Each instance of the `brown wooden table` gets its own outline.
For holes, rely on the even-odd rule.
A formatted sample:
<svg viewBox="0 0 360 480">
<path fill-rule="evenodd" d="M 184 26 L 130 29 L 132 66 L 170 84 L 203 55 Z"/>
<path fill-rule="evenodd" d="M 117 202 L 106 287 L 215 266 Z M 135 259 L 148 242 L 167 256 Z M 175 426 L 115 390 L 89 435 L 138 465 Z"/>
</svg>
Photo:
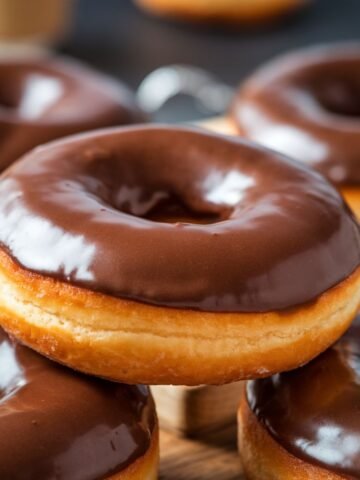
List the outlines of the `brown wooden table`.
<svg viewBox="0 0 360 480">
<path fill-rule="evenodd" d="M 207 443 L 203 441 L 180 438 L 168 432 L 161 431 L 160 439 L 161 459 L 159 480 L 244 480 L 241 471 L 240 459 L 236 447 L 236 441 L 225 444 L 216 444 L 215 440 Z"/>
</svg>

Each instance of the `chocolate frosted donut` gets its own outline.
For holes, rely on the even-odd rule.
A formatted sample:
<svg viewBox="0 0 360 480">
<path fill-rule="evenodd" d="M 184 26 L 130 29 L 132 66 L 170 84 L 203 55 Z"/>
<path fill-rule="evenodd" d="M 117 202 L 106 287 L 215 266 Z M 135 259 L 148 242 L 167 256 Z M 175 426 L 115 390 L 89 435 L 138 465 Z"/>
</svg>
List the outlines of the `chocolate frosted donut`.
<svg viewBox="0 0 360 480">
<path fill-rule="evenodd" d="M 3 324 L 25 342 L 44 353 L 78 369 L 119 380 L 143 383 L 177 383 L 220 382 L 289 368 L 311 358 L 332 343 L 346 328 L 359 303 L 359 279 L 360 239 L 358 226 L 335 189 L 317 174 L 281 156 L 237 139 L 229 139 L 192 130 L 161 127 L 141 127 L 106 131 L 76 137 L 37 149 L 3 175 L 0 182 L 0 276 L 4 295 L 0 294 Z M 306 346 L 285 357 L 279 343 L 279 334 L 287 346 L 308 341 Z M 322 320 L 322 301 L 332 312 L 332 322 Z M 308 331 L 315 318 L 319 329 L 309 342 Z M 209 357 L 216 363 L 212 366 L 198 361 Z M 63 344 L 68 338 L 74 344 L 70 350 Z M 318 317 L 308 316 L 306 312 L 318 311 Z M 301 325 L 297 325 L 296 314 L 302 315 Z"/>
<path fill-rule="evenodd" d="M 341 188 L 356 212 L 360 214 L 360 45 L 356 43 L 323 47 L 315 47 L 288 54 L 273 61 L 261 68 L 242 85 L 232 107 L 232 115 L 239 132 L 244 136 L 289 155 L 312 166 Z"/>
<path fill-rule="evenodd" d="M 39 144 L 71 134 L 102 127 L 133 123 L 144 119 L 136 104 L 132 93 L 120 83 L 115 82 L 104 76 L 77 62 L 59 58 L 43 57 L 45 58 L 5 60 L 0 61 L 0 169 L 3 169 L 23 154 Z"/>
<path fill-rule="evenodd" d="M 247 387 L 247 396 L 240 410 L 239 426 L 240 432 L 240 451 L 243 455 L 245 469 L 251 479 L 277 478 L 306 479 L 360 479 L 360 418 L 359 414 L 360 396 L 360 317 L 357 317 L 354 324 L 345 336 L 333 347 L 304 367 L 291 372 L 279 374 L 267 379 L 250 382 Z"/>
<path fill-rule="evenodd" d="M 11 340 L 0 329 L 0 381 L 1 389 L 0 412 L 0 478 L 15 480 L 43 480 L 56 479 L 61 480 L 154 479 L 156 475 L 157 457 L 157 432 L 155 408 L 148 388 L 144 386 L 131 386 L 111 383 L 78 374 L 58 365 Z"/>
</svg>

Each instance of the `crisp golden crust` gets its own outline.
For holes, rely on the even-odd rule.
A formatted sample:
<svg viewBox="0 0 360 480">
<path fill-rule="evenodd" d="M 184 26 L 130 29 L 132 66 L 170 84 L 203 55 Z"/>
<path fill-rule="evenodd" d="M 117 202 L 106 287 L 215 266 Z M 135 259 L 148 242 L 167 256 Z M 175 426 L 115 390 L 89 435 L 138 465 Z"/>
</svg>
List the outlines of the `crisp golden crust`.
<svg viewBox="0 0 360 480">
<path fill-rule="evenodd" d="M 262 22 L 280 16 L 297 9 L 308 2 L 308 0 L 203 0 L 136 0 L 137 3 L 148 11 L 157 15 L 197 21 L 241 23 L 248 22 L 253 23 Z"/>
<path fill-rule="evenodd" d="M 149 448 L 145 455 L 139 458 L 125 469 L 118 473 L 107 478 L 110 480 L 156 480 L 158 476 L 159 452 L 159 433 L 157 425 L 152 435 L 152 440 Z"/>
<path fill-rule="evenodd" d="M 243 465 L 244 471 L 249 480 L 270 480 L 274 479 L 289 480 L 339 480 L 347 478 L 311 464 L 292 455 L 276 442 L 259 421 L 249 407 L 245 395 L 242 399 L 238 414 L 238 432 L 239 450 Z"/>
<path fill-rule="evenodd" d="M 347 279 L 323 294 L 315 302 L 286 311 L 263 313 L 217 313 L 159 307 L 113 297 L 81 288 L 25 270 L 13 261 L 6 252 L 0 249 L 0 322 L 3 327 L 25 344 L 46 356 L 77 370 L 126 383 L 198 385 L 197 384 L 220 384 L 243 379 L 267 376 L 273 373 L 298 367 L 316 356 L 337 340 L 349 326 L 360 304 L 360 267 Z"/>
</svg>

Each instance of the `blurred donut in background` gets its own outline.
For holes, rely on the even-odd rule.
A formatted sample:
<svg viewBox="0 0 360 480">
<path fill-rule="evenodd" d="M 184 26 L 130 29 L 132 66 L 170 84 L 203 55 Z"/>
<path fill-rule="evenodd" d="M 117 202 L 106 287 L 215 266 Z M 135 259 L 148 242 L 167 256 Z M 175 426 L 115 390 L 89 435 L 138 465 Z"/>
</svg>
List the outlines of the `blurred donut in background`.
<svg viewBox="0 0 360 480">
<path fill-rule="evenodd" d="M 292 157 L 313 167 L 339 188 L 358 217 L 360 217 L 360 42 L 311 47 L 286 54 L 262 66 L 242 84 L 234 100 L 231 111 L 233 123 L 240 135 Z"/>
<path fill-rule="evenodd" d="M 200 21 L 214 23 L 261 23 L 284 15 L 295 10 L 304 5 L 310 2 L 306 0 L 206 0 L 134 0 L 137 4 L 146 10 L 156 15 L 176 18 L 182 20 Z"/>
<path fill-rule="evenodd" d="M 40 58 L 17 58 L 0 60 L 0 171 L 8 166 L 22 155 L 33 148 L 46 142 L 72 134 L 104 127 L 143 122 L 145 117 L 137 106 L 133 93 L 121 83 L 110 78 L 76 61 L 47 55 Z"/>
</svg>

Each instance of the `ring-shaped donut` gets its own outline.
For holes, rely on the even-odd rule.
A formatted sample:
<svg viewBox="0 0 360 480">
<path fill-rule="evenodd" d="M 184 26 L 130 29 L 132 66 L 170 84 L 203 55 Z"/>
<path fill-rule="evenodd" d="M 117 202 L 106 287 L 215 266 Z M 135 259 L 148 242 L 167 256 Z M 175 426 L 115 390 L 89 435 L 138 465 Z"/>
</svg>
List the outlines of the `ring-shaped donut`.
<svg viewBox="0 0 360 480">
<path fill-rule="evenodd" d="M 218 383 L 289 368 L 308 360 L 335 340 L 347 326 L 359 303 L 359 227 L 336 190 L 318 174 L 280 155 L 236 138 L 226 138 L 195 130 L 155 126 L 111 130 L 75 137 L 39 148 L 12 167 L 0 179 L 0 269 L 1 275 L 0 308 L 3 325 L 38 350 L 78 369 L 118 380 L 143 383 Z M 296 346 L 290 355 L 285 347 L 292 346 Z M 310 333 L 316 324 L 317 335 Z"/>
<path fill-rule="evenodd" d="M 231 114 L 239 133 L 246 137 L 310 165 L 316 169 L 339 187 L 359 218 L 360 215 L 360 44 L 354 43 L 309 48 L 284 55 L 259 68 L 240 88 L 232 105 Z"/>
</svg>

